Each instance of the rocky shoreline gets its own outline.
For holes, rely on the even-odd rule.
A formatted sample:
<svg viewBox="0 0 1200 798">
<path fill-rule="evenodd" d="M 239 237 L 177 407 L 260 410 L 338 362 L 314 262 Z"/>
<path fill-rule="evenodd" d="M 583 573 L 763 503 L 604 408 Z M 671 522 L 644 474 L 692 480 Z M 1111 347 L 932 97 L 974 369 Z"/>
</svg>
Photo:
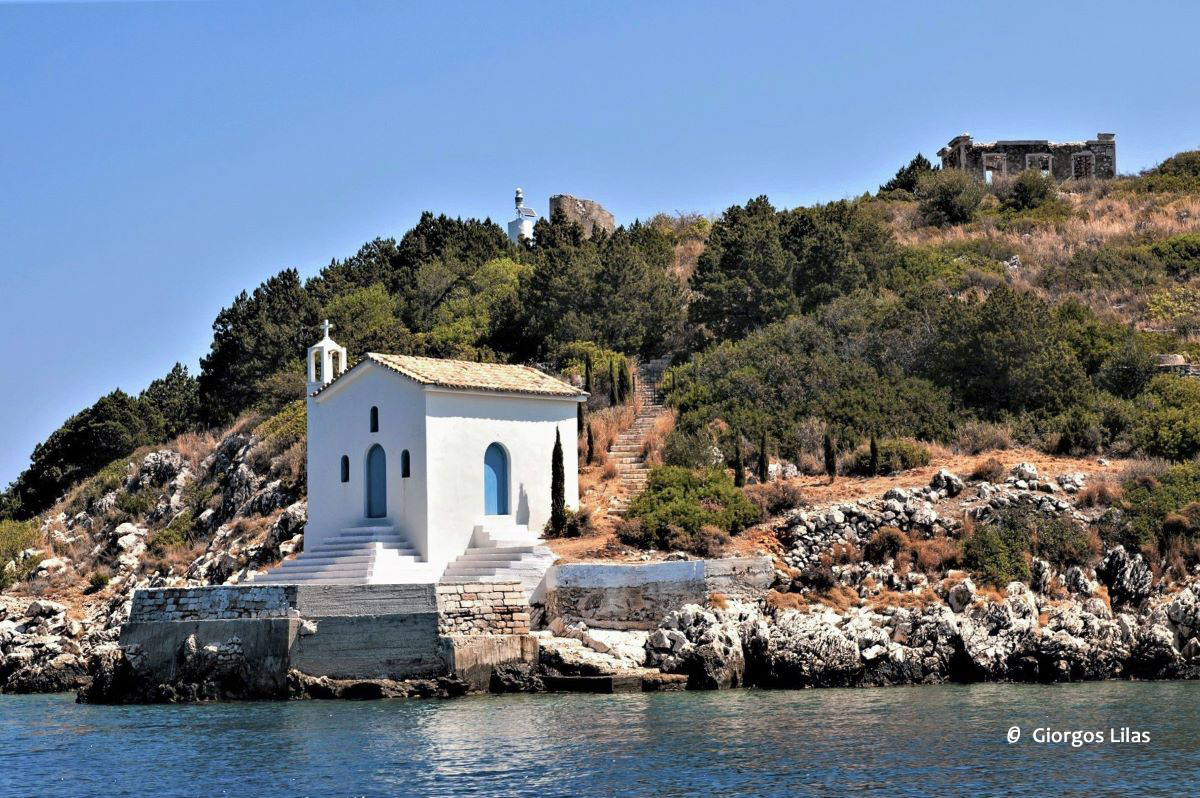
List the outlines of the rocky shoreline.
<svg viewBox="0 0 1200 798">
<path fill-rule="evenodd" d="M 707 604 L 665 608 L 657 629 L 629 631 L 590 629 L 585 623 L 557 617 L 537 633 L 540 664 L 497 668 L 489 688 L 494 692 L 539 692 L 561 690 L 772 688 L 875 686 L 953 682 L 1057 682 L 1111 679 L 1200 679 L 1200 579 L 1157 583 L 1144 557 L 1118 546 L 1108 549 L 1095 568 L 1073 566 L 1058 573 L 1048 561 L 1033 560 L 1030 583 L 1013 582 L 1000 590 L 976 586 L 968 572 L 950 570 L 937 578 L 915 569 L 858 560 L 832 564 L 828 554 L 840 547 L 860 547 L 883 528 L 893 527 L 916 539 L 960 534 L 964 519 L 981 519 L 1015 505 L 1093 525 L 1102 510 L 1077 506 L 1071 499 L 1087 479 L 1077 473 L 1044 480 L 1024 464 L 1003 482 L 966 482 L 943 470 L 926 487 L 890 490 L 884 497 L 834 506 L 796 510 L 782 517 L 777 534 L 782 551 L 772 591 L 735 601 L 714 593 Z M 135 578 L 132 568 L 123 585 L 85 621 L 70 620 L 67 606 L 52 601 L 0 598 L 0 692 L 78 692 L 80 702 L 175 702 L 267 698 L 451 697 L 469 690 L 454 678 L 427 680 L 334 680 L 290 672 L 285 682 L 260 679 L 235 638 L 203 647 L 190 640 L 178 651 L 178 676 L 172 684 L 156 684 L 141 671 L 136 647 L 121 649 L 116 642 L 133 587 L 152 586 L 151 580 Z M 810 582 L 819 567 L 829 582 L 819 589 Z"/>
</svg>

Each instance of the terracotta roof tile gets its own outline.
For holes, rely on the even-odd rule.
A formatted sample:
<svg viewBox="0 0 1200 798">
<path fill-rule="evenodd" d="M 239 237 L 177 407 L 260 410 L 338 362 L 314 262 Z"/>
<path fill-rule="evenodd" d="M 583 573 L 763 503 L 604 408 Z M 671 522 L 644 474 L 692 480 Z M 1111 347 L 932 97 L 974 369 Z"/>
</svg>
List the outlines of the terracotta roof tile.
<svg viewBox="0 0 1200 798">
<path fill-rule="evenodd" d="M 485 363 L 415 356 L 368 353 L 365 359 L 406 376 L 421 384 L 457 389 L 493 391 L 567 397 L 582 397 L 586 392 L 529 366 Z"/>
</svg>

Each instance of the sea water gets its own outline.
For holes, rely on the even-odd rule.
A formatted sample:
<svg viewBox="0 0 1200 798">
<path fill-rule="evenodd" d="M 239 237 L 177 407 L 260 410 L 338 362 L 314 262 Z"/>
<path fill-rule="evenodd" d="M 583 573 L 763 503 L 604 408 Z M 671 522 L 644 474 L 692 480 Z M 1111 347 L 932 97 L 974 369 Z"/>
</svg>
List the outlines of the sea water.
<svg viewBox="0 0 1200 798">
<path fill-rule="evenodd" d="M 76 705 L 72 696 L 0 696 L 0 796 L 446 796 L 709 795 L 1018 796 L 1188 795 L 1200 793 L 1200 684 L 1111 682 L 1065 685 L 949 685 L 893 688 L 790 691 L 739 690 L 658 694 L 483 696 L 447 700 L 315 701 L 124 707 Z"/>
</svg>

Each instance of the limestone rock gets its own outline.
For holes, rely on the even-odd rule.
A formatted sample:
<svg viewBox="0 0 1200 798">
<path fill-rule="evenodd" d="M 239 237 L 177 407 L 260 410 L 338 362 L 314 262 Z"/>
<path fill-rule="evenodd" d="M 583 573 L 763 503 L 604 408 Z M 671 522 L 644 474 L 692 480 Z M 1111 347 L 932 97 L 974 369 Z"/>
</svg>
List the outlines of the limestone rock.
<svg viewBox="0 0 1200 798">
<path fill-rule="evenodd" d="M 586 237 L 591 237 L 594 231 L 598 229 L 610 235 L 615 229 L 615 217 L 597 202 L 590 200 L 577 198 L 567 194 L 560 194 L 549 197 L 549 214 L 552 218 L 560 210 L 566 217 L 570 221 L 580 225 Z"/>
</svg>

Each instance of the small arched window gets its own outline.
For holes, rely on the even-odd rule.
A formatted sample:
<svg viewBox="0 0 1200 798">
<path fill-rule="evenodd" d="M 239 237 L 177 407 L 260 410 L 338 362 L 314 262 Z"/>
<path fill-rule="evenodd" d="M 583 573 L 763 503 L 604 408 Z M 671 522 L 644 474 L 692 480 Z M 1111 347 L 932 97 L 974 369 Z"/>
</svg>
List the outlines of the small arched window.
<svg viewBox="0 0 1200 798">
<path fill-rule="evenodd" d="M 350 475 L 350 465 L 349 456 L 343 455 L 340 461 L 340 478 L 341 482 L 346 483 L 349 481 Z"/>
<path fill-rule="evenodd" d="M 379 414 L 378 407 L 373 406 L 370 410 L 370 432 L 375 433 L 379 431 Z"/>
<path fill-rule="evenodd" d="M 403 450 L 401 454 L 401 474 L 402 478 L 406 478 L 410 477 L 410 455 L 408 450 Z"/>
</svg>

